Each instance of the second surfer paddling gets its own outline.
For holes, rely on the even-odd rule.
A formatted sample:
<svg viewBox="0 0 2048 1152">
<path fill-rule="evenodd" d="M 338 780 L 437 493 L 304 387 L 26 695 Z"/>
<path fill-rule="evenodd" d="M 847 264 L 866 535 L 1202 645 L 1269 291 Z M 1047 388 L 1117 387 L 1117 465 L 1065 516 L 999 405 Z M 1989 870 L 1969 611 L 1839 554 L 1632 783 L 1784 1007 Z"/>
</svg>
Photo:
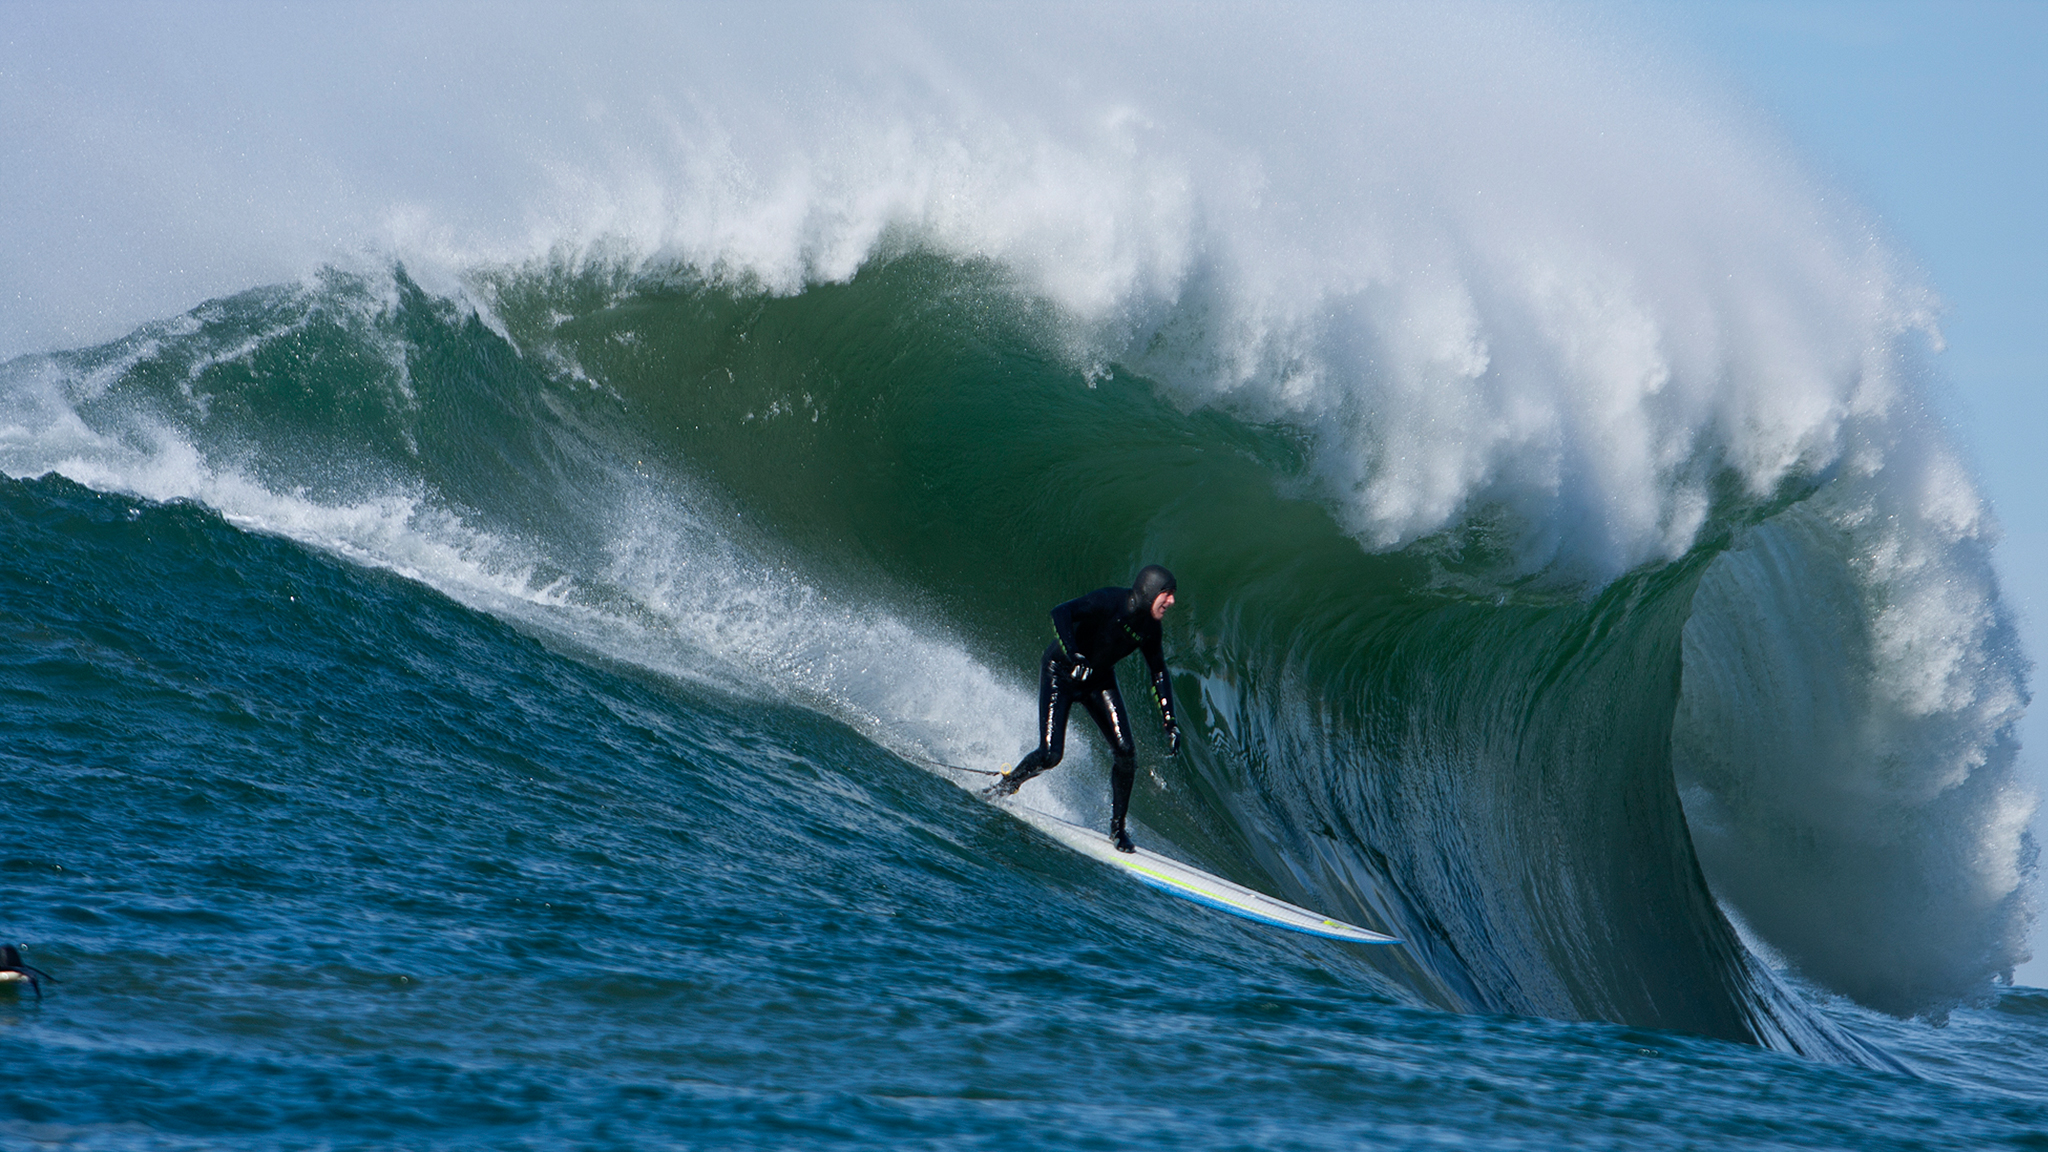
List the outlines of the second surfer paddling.
<svg viewBox="0 0 2048 1152">
<path fill-rule="evenodd" d="M 1160 621 L 1174 602 L 1175 578 L 1166 568 L 1150 564 L 1140 571 L 1132 588 L 1106 587 L 1056 606 L 1051 614 L 1058 639 L 1044 651 L 1040 664 L 1039 745 L 992 786 L 1000 795 L 1012 795 L 1026 781 L 1057 765 L 1062 759 L 1069 708 L 1077 701 L 1089 712 L 1113 748 L 1110 836 L 1120 852 L 1135 851 L 1125 826 L 1135 775 L 1135 747 L 1114 673 L 1114 665 L 1135 650 L 1143 652 L 1171 756 L 1178 753 L 1180 742 L 1169 677 L 1162 654 Z"/>
</svg>

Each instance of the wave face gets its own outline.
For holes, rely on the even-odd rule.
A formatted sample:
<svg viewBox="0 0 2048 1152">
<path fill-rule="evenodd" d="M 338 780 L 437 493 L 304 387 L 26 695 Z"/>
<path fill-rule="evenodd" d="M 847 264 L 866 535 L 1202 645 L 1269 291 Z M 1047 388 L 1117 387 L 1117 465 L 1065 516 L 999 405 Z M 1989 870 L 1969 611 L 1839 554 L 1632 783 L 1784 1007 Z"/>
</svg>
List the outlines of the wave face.
<svg viewBox="0 0 2048 1152">
<path fill-rule="evenodd" d="M 1163 30 L 1077 17 L 1033 41 L 1008 21 L 893 11 L 873 20 L 829 15 L 766 51 L 773 26 L 564 34 L 570 59 L 676 52 L 645 92 L 528 69 L 551 29 L 500 45 L 463 95 L 422 115 L 457 129 L 495 92 L 532 112 L 504 146 L 486 213 L 459 187 L 396 198 L 393 176 L 337 122 L 313 137 L 360 199 L 292 201 L 285 153 L 258 151 L 258 194 L 308 214 L 278 227 L 371 241 L 374 255 L 212 301 L 104 344 L 11 360 L 0 377 L 0 468 L 163 500 L 198 499 L 236 522 L 400 572 L 604 659 L 826 711 L 903 755 L 996 765 L 1030 739 L 1031 666 L 1051 603 L 1161 561 L 1185 590 L 1169 653 L 1196 735 L 1190 754 L 1142 773 L 1136 813 L 1151 832 L 1212 865 L 1416 942 L 1375 958 L 1388 989 L 1445 1008 L 1639 1023 L 1847 1058 L 1876 1058 L 1786 990 L 1775 967 L 1889 1013 L 1938 1015 L 2011 971 L 2031 922 L 2032 808 L 2013 761 L 2027 668 L 1991 572 L 1991 517 L 1922 399 L 1932 299 L 1878 243 L 1742 124 L 1528 14 L 1313 10 L 1258 22 L 1207 12 Z M 1099 818 L 1099 764 L 1078 756 L 1051 781 L 1048 801 Z M 224 275 L 263 263 L 267 240 L 236 234 Z M 364 34 L 332 29 L 342 59 Z"/>
</svg>

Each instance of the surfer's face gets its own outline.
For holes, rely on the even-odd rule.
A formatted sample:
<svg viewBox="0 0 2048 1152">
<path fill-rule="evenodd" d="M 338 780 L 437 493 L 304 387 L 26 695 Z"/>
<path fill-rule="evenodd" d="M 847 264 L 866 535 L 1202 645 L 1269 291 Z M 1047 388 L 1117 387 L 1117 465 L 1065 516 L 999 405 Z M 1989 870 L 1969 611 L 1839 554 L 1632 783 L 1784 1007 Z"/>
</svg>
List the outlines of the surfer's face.
<svg viewBox="0 0 2048 1152">
<path fill-rule="evenodd" d="M 1159 594 L 1152 603 L 1150 613 L 1155 620 L 1162 620 L 1167 611 L 1175 601 L 1174 592 L 1168 591 Z"/>
</svg>

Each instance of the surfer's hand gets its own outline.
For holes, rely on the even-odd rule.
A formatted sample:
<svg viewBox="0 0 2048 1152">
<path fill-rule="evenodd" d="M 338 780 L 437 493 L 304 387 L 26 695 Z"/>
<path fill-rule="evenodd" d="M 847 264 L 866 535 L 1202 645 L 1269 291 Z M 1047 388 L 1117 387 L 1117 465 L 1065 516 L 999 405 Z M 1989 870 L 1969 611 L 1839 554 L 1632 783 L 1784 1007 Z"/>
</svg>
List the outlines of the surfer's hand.
<svg viewBox="0 0 2048 1152">
<path fill-rule="evenodd" d="M 1091 669 L 1084 661 L 1076 660 L 1069 665 L 1066 674 L 1069 682 L 1076 685 L 1084 683 L 1091 676 Z"/>
<path fill-rule="evenodd" d="M 1177 723 L 1169 721 L 1165 724 L 1164 729 L 1168 747 L 1168 756 L 1177 756 L 1181 746 L 1181 734 Z"/>
</svg>

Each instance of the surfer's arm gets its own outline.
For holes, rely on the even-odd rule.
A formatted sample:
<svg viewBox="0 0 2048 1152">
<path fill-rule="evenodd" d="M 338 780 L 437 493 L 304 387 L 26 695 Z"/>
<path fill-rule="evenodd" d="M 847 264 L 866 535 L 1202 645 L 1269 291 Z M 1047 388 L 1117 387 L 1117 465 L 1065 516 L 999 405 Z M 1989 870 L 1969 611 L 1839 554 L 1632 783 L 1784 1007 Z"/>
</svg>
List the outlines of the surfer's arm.
<svg viewBox="0 0 2048 1152">
<path fill-rule="evenodd" d="M 1050 613 L 1062 652 L 1071 660 L 1078 659 L 1075 616 L 1077 607 L 1083 603 L 1083 597 L 1058 604 Z"/>
<path fill-rule="evenodd" d="M 1087 597 L 1082 597 L 1062 603 L 1054 608 L 1051 614 L 1060 648 L 1068 663 L 1061 672 L 1069 682 L 1077 684 L 1086 680 L 1091 673 L 1088 657 L 1080 652 L 1077 637 L 1077 615 L 1079 610 L 1085 610 Z"/>
<path fill-rule="evenodd" d="M 1181 743 L 1170 678 L 1159 642 L 1155 637 L 1142 646 L 1142 651 L 1150 673 L 1153 693 L 1161 714 L 1163 728 L 1168 742 L 1170 755 L 1177 755 Z"/>
</svg>

